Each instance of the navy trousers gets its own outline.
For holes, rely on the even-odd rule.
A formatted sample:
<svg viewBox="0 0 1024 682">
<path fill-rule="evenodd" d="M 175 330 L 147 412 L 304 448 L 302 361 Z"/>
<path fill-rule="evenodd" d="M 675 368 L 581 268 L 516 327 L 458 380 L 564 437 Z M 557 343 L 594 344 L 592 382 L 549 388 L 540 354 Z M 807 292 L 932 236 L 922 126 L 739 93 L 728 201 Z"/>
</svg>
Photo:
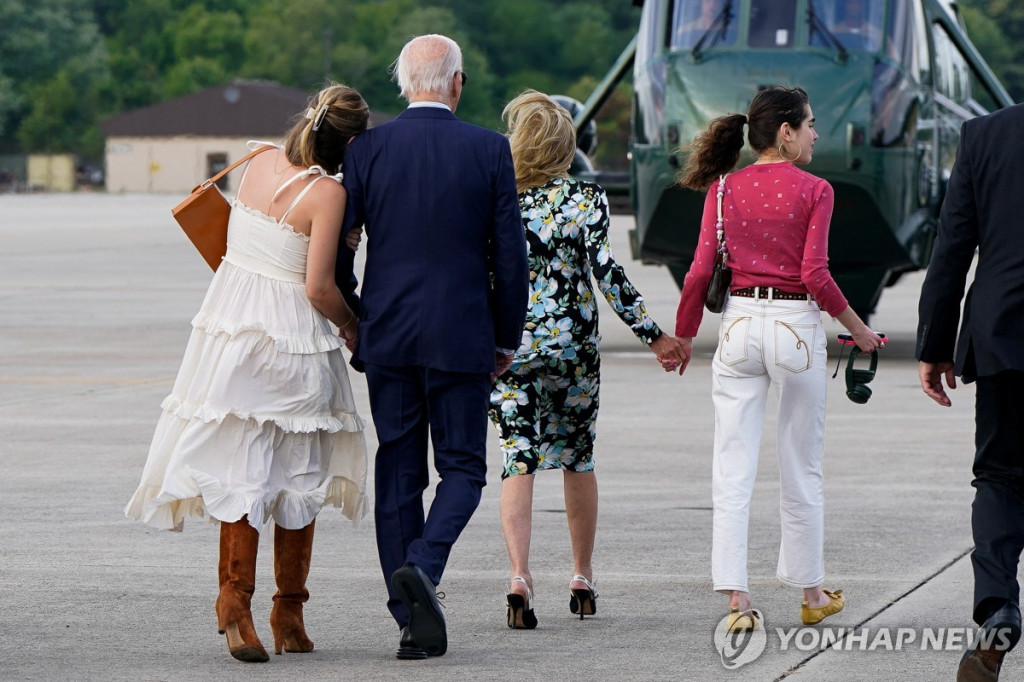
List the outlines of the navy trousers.
<svg viewBox="0 0 1024 682">
<path fill-rule="evenodd" d="M 1024 545 L 1024 426 L 1019 407 L 1021 391 L 1024 386 L 1024 372 L 1006 370 L 996 375 L 978 378 L 976 393 L 976 453 L 973 471 L 976 494 L 972 509 L 972 525 L 975 547 L 972 557 L 975 579 L 974 619 L 979 625 L 1006 602 L 1019 605 L 1018 564 Z"/>
<path fill-rule="evenodd" d="M 391 574 L 407 562 L 420 567 L 436 586 L 441 580 L 451 549 L 479 504 L 486 479 L 486 458 L 487 415 L 491 382 L 488 374 L 449 372 L 421 367 L 396 367 L 367 363 L 365 369 L 374 424 L 379 443 L 375 464 L 375 518 L 377 543 L 381 566 L 389 594 L 388 608 L 401 628 L 408 624 L 409 614 L 391 587 Z M 429 483 L 428 463 L 428 436 L 433 449 L 435 468 L 439 478 L 428 514 L 424 515 L 423 494 Z"/>
</svg>

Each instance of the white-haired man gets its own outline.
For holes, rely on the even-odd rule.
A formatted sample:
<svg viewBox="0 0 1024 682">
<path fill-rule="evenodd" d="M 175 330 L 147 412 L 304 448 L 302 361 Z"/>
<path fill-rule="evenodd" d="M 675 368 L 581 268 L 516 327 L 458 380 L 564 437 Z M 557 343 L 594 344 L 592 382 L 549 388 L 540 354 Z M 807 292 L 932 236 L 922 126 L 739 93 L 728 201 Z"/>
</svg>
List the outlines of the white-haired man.
<svg viewBox="0 0 1024 682">
<path fill-rule="evenodd" d="M 389 592 L 388 606 L 401 631 L 398 658 L 423 658 L 447 651 L 447 626 L 434 594 L 452 547 L 478 505 L 485 482 L 486 429 L 491 375 L 506 370 L 520 341 L 528 299 L 528 264 L 509 143 L 502 135 L 462 122 L 454 115 L 466 80 L 460 48 L 451 38 L 425 34 L 406 43 L 395 65 L 395 75 L 409 107 L 394 120 L 359 135 L 347 149 L 344 184 L 349 194 L 343 231 L 365 226 L 367 249 L 355 361 L 364 364 L 378 443 L 375 470 L 375 520 L 380 561 Z M 435 468 L 440 479 L 426 518 L 421 495 L 428 485 L 428 436 L 433 446 Z M 351 282 L 351 259 L 343 245 L 338 281 Z"/>
</svg>

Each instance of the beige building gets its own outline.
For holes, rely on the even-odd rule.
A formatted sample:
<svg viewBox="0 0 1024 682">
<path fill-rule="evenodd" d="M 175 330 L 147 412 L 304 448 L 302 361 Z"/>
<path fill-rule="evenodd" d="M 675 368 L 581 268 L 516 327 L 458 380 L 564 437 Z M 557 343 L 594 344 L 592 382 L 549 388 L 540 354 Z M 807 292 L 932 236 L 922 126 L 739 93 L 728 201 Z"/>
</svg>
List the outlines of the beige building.
<svg viewBox="0 0 1024 682">
<path fill-rule="evenodd" d="M 254 139 L 279 143 L 298 114 L 306 110 L 309 93 L 267 82 L 253 81 L 235 81 L 105 119 L 99 126 L 105 137 L 106 188 L 110 192 L 143 192 L 188 193 L 195 186 L 247 153 L 246 142 Z M 238 170 L 219 183 L 225 191 L 234 192 L 243 172 Z"/>
</svg>

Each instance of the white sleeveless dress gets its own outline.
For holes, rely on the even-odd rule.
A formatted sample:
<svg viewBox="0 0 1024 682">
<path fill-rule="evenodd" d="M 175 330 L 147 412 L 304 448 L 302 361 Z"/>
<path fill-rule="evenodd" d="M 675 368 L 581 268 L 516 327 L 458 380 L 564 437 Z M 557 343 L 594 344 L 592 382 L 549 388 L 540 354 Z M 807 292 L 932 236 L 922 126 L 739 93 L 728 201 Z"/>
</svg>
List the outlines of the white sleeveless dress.
<svg viewBox="0 0 1024 682">
<path fill-rule="evenodd" d="M 285 222 L 288 214 L 325 172 L 315 166 L 286 182 L 317 174 L 278 221 L 235 200 L 230 214 L 226 256 L 215 274 L 199 313 L 192 319 L 193 330 L 171 394 L 164 401 L 140 484 L 124 511 L 128 517 L 161 529 L 181 531 L 185 516 L 205 517 L 212 521 L 235 522 L 248 514 L 248 522 L 258 530 L 271 519 L 288 530 L 306 527 L 326 504 L 337 507 L 356 524 L 365 512 L 367 460 L 363 420 L 357 415 L 340 338 L 325 317 L 310 304 L 304 288 L 309 237 L 296 232 Z"/>
</svg>

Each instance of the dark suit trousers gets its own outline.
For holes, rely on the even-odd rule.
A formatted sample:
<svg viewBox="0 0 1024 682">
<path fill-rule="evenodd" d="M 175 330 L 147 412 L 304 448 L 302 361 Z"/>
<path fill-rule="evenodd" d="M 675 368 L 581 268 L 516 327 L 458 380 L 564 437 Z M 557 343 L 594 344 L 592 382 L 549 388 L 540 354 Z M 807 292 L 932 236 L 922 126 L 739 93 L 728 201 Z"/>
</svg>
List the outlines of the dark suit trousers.
<svg viewBox="0 0 1024 682">
<path fill-rule="evenodd" d="M 479 504 L 486 477 L 487 412 L 491 383 L 488 374 L 448 372 L 421 367 L 396 367 L 367 363 L 365 370 L 374 424 L 379 443 L 375 466 L 375 525 L 380 562 L 389 593 L 388 607 L 401 628 L 408 624 L 409 614 L 391 587 L 391 574 L 407 562 L 419 566 L 436 586 L 440 581 L 452 547 Z M 440 479 L 425 519 L 422 495 L 428 484 L 428 432 L 433 447 L 435 468 Z"/>
<path fill-rule="evenodd" d="M 972 524 L 975 548 L 972 554 L 975 582 L 974 620 L 980 624 L 1005 602 L 1019 603 L 1018 564 L 1024 545 L 1024 421 L 1021 417 L 1019 402 L 1024 382 L 1024 372 L 1006 370 L 996 375 L 978 378 L 976 393 L 976 455 L 973 469 L 976 494 L 973 504 Z"/>
</svg>

